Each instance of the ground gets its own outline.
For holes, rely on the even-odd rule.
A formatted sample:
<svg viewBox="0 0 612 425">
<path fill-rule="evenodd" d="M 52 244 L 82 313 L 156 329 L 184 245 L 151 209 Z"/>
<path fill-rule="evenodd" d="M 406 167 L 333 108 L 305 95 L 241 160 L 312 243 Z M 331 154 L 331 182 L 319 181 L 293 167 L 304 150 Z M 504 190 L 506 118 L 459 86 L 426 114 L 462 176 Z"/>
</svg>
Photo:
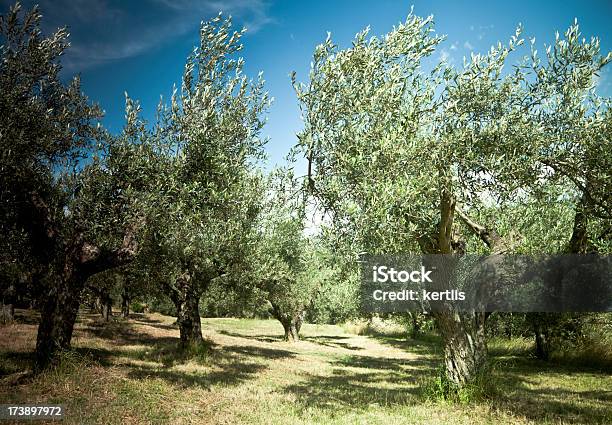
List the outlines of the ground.
<svg viewBox="0 0 612 425">
<path fill-rule="evenodd" d="M 465 405 L 426 401 L 421 390 L 425 382 L 436 376 L 440 358 L 439 343 L 433 336 L 410 342 L 401 336 L 373 336 L 355 335 L 333 325 L 304 325 L 300 343 L 289 343 L 281 341 L 282 327 L 277 321 L 237 319 L 202 319 L 206 347 L 194 353 L 182 354 L 177 353 L 178 332 L 173 318 L 156 314 L 134 315 L 129 319 L 103 323 L 97 315 L 81 314 L 75 332 L 72 352 L 64 356 L 61 367 L 34 378 L 27 370 L 35 344 L 36 318 L 24 316 L 21 323 L 0 328 L 0 403 L 62 403 L 67 411 L 63 424 L 107 423 L 112 424 L 170 423 L 175 424 L 441 424 L 612 423 L 612 372 L 608 369 L 543 363 L 527 356 L 528 343 L 503 344 L 492 342 L 491 352 L 495 365 L 494 376 L 500 391 L 490 399 Z"/>
</svg>

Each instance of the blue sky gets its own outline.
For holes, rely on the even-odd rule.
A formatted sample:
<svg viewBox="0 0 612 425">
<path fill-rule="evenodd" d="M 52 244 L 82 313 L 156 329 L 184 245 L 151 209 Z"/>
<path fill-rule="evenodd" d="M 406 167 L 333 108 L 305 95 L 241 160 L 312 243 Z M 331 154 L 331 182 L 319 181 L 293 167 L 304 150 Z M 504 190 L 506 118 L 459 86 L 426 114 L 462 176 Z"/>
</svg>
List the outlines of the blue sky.
<svg viewBox="0 0 612 425">
<path fill-rule="evenodd" d="M 519 22 L 523 24 L 526 36 L 535 36 L 539 45 L 554 39 L 555 30 L 562 32 L 578 17 L 583 36 L 600 36 L 603 53 L 612 50 L 612 37 L 609 30 L 612 19 L 612 1 L 415 1 L 312 1 L 308 2 L 248 0 L 155 0 L 133 1 L 93 0 L 39 0 L 21 2 L 26 7 L 38 2 L 43 14 L 44 30 L 49 31 L 63 25 L 69 25 L 72 47 L 63 60 L 66 76 L 80 71 L 85 93 L 105 110 L 104 125 L 114 133 L 120 131 L 124 118 L 124 90 L 142 103 L 145 117 L 152 120 L 160 94 L 167 98 L 174 83 L 179 83 L 185 58 L 197 41 L 199 22 L 213 17 L 220 11 L 233 15 L 235 24 L 248 27 L 243 54 L 247 74 L 254 77 L 262 69 L 269 93 L 275 98 L 264 133 L 271 138 L 267 148 L 271 164 L 281 163 L 295 141 L 295 133 L 302 128 L 296 98 L 290 83 L 289 73 L 295 69 L 299 80 L 306 81 L 314 46 L 325 39 L 328 30 L 339 46 L 348 46 L 355 33 L 370 24 L 373 35 L 384 34 L 407 16 L 412 5 L 415 14 L 423 16 L 433 14 L 438 34 L 447 34 L 447 39 L 436 54 L 457 65 L 472 52 L 486 51 L 494 42 L 508 40 Z M 612 92 L 612 73 L 609 68 L 600 78 L 599 89 L 608 95 Z M 4 12 L 12 2 L 0 0 Z"/>
</svg>

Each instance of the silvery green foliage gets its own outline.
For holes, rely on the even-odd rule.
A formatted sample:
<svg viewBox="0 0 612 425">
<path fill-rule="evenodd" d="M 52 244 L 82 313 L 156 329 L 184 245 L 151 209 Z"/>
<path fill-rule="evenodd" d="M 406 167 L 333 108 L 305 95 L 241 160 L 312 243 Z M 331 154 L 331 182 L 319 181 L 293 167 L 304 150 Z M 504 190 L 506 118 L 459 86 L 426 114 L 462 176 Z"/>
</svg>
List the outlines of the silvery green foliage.
<svg viewBox="0 0 612 425">
<path fill-rule="evenodd" d="M 598 97 L 595 92 L 596 76 L 612 57 L 600 55 L 598 39 L 583 40 L 576 23 L 547 50 L 543 59 L 535 50 L 533 41 L 530 53 L 521 57 L 520 51 L 525 45 L 520 26 L 507 43 L 494 46 L 485 54 L 473 55 L 458 69 L 433 61 L 432 53 L 443 38 L 434 34 L 432 19 L 410 15 L 407 20 L 383 37 L 368 37 L 368 29 L 357 34 L 350 48 L 339 49 L 329 37 L 315 49 L 308 84 L 298 84 L 294 74 L 293 81 L 301 105 L 304 123 L 296 148 L 309 162 L 309 187 L 332 217 L 338 231 L 358 240 L 362 248 L 372 253 L 419 250 L 417 243 L 438 234 L 443 199 L 450 200 L 463 211 L 477 217 L 483 209 L 513 205 L 546 190 L 547 185 L 561 185 L 565 196 L 575 201 L 586 192 L 594 211 L 602 214 L 609 202 L 611 153 L 609 100 Z"/>
<path fill-rule="evenodd" d="M 61 68 L 60 57 L 69 46 L 67 29 L 63 27 L 46 38 L 40 31 L 41 15 L 36 7 L 22 14 L 21 7 L 18 2 L 4 15 L 0 17 L 0 80 L 1 94 L 0 135 L 3 147 L 2 158 L 2 176 L 10 174 L 17 178 L 49 179 L 49 169 L 67 165 L 86 154 L 96 130 L 94 121 L 102 115 L 98 106 L 91 105 L 81 91 L 79 78 L 75 77 L 66 84 L 62 83 L 59 76 Z"/>
<path fill-rule="evenodd" d="M 242 48 L 241 39 L 243 32 L 231 31 L 231 20 L 218 17 L 209 22 L 202 23 L 200 31 L 200 46 L 193 51 L 187 60 L 180 90 L 175 90 L 169 106 L 160 105 L 159 119 L 153 132 L 149 136 L 164 154 L 160 159 L 159 173 L 155 181 L 156 191 L 149 204 L 149 254 L 162 282 L 174 287 L 177 278 L 188 274 L 198 288 L 196 292 L 200 293 L 210 280 L 224 273 L 228 273 L 246 251 L 252 248 L 249 238 L 251 226 L 260 209 L 261 177 L 254 170 L 254 166 L 263 156 L 264 141 L 258 136 L 265 122 L 263 116 L 270 102 L 261 74 L 254 82 L 243 75 L 244 60 L 235 56 Z"/>
<path fill-rule="evenodd" d="M 0 17 L 0 158 L 0 219 L 3 235 L 18 235 L 19 249 L 16 245 L 5 247 L 7 251 L 20 252 L 18 259 L 24 260 L 23 250 L 35 256 L 45 256 L 44 263 L 49 262 L 55 248 L 50 236 L 73 232 L 75 223 L 67 213 L 75 195 L 81 160 L 89 155 L 101 133 L 95 121 L 103 114 L 97 106 L 91 104 L 81 91 L 79 78 L 75 77 L 66 84 L 61 81 L 59 74 L 61 69 L 60 57 L 69 46 L 67 29 L 63 28 L 46 37 L 40 31 L 41 15 L 36 7 L 23 13 L 18 2 L 4 15 Z"/>
</svg>

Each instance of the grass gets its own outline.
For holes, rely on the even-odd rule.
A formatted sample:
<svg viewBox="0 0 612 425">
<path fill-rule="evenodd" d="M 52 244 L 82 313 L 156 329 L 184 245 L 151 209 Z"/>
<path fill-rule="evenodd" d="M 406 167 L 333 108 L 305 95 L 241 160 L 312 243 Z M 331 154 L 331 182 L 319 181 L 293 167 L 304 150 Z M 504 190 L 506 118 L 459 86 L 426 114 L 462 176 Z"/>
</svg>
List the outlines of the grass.
<svg viewBox="0 0 612 425">
<path fill-rule="evenodd" d="M 338 326 L 305 324 L 302 332 L 303 340 L 294 344 L 282 342 L 282 327 L 275 321 L 243 319 L 202 319 L 206 345 L 196 352 L 186 353 L 177 350 L 178 334 L 173 318 L 156 314 L 133 315 L 131 319 L 103 323 L 94 315 L 82 314 L 79 319 L 73 342 L 74 350 L 65 354 L 57 368 L 34 378 L 27 371 L 35 341 L 36 326 L 31 321 L 0 328 L 0 403 L 58 403 L 66 406 L 65 424 L 143 424 L 148 423 L 197 424 L 409 424 L 418 423 L 447 424 L 561 424 L 612 423 L 612 370 L 605 365 L 544 363 L 529 357 L 530 342 L 525 340 L 493 340 L 490 345 L 497 389 L 494 397 L 467 405 L 423 401 L 422 383 L 436 376 L 441 354 L 438 338 L 428 336 L 414 342 L 393 334 L 355 335 Z"/>
</svg>

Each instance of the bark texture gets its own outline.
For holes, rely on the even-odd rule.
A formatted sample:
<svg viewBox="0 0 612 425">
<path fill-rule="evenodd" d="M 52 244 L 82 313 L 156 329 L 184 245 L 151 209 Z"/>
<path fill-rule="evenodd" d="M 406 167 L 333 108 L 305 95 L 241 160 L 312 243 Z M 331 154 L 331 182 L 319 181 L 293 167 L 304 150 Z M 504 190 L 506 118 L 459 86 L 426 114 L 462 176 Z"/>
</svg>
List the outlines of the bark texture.
<svg viewBox="0 0 612 425">
<path fill-rule="evenodd" d="M 444 360 L 446 375 L 449 381 L 460 387 L 474 381 L 487 365 L 487 349 L 485 331 L 486 314 L 482 312 L 457 312 L 449 303 L 441 302 L 434 306 L 434 316 L 444 342 Z M 440 218 L 437 228 L 437 234 L 418 240 L 424 254 L 443 254 L 459 256 L 465 253 L 465 243 L 456 237 L 453 231 L 456 214 L 470 231 L 480 238 L 495 254 L 503 253 L 505 248 L 499 235 L 493 230 L 478 224 L 457 208 L 454 197 L 447 191 L 443 190 L 440 195 Z M 434 271 L 434 281 L 442 285 L 442 289 L 447 289 L 445 282 L 449 282 L 453 277 L 455 269 L 450 261 L 451 267 L 436 267 L 432 264 L 427 268 Z M 430 261 L 435 262 L 432 256 Z M 449 261 L 444 262 L 448 265 Z"/>
<path fill-rule="evenodd" d="M 463 386 L 471 382 L 483 369 L 487 362 L 487 350 L 485 332 L 485 313 L 466 313 L 448 312 L 444 311 L 435 315 L 444 340 L 444 361 L 447 376 L 450 381 L 459 386 Z"/>
<path fill-rule="evenodd" d="M 130 309 L 130 299 L 127 294 L 123 293 L 122 296 L 121 310 L 121 314 L 123 318 L 127 318 L 129 317 Z"/>
<path fill-rule="evenodd" d="M 72 276 L 70 279 L 64 280 L 53 289 L 44 302 L 41 314 L 41 319 L 38 330 L 35 357 L 35 370 L 41 370 L 47 368 L 55 359 L 58 353 L 63 350 L 69 349 L 75 321 L 79 310 L 80 298 L 84 284 L 78 277 Z"/>
<path fill-rule="evenodd" d="M 16 288 L 14 284 L 10 284 L 2 293 L 2 300 L 0 312 L 0 324 L 11 324 L 14 320 L 14 304 L 16 300 Z"/>
<path fill-rule="evenodd" d="M 182 346 L 199 345 L 203 343 L 201 327 L 201 320 L 199 312 L 199 296 L 191 295 L 186 297 L 185 297 L 181 304 L 177 320 L 180 332 L 180 340 Z"/>
<path fill-rule="evenodd" d="M 184 272 L 176 281 L 176 288 L 170 288 L 170 296 L 174 303 L 177 311 L 177 323 L 179 327 L 180 335 L 180 344 L 182 347 L 202 345 L 203 341 L 201 329 L 201 320 L 199 312 L 199 302 L 201 294 L 190 275 Z"/>
<path fill-rule="evenodd" d="M 124 238 L 121 248 L 109 251 L 105 251 L 85 241 L 82 234 L 78 234 L 71 240 L 62 244 L 64 255 L 56 260 L 64 267 L 60 274 L 51 276 L 52 284 L 44 302 L 41 313 L 41 319 L 38 330 L 35 357 L 34 369 L 38 371 L 45 369 L 53 362 L 60 351 L 69 349 L 74 326 L 78 312 L 82 292 L 89 277 L 99 272 L 126 264 L 134 257 L 137 249 L 133 232 L 129 230 Z"/>
<path fill-rule="evenodd" d="M 279 305 L 272 303 L 271 314 L 282 324 L 284 331 L 284 341 L 295 342 L 300 340 L 299 333 L 305 317 L 305 310 L 301 310 L 297 312 L 283 312 Z"/>
</svg>

